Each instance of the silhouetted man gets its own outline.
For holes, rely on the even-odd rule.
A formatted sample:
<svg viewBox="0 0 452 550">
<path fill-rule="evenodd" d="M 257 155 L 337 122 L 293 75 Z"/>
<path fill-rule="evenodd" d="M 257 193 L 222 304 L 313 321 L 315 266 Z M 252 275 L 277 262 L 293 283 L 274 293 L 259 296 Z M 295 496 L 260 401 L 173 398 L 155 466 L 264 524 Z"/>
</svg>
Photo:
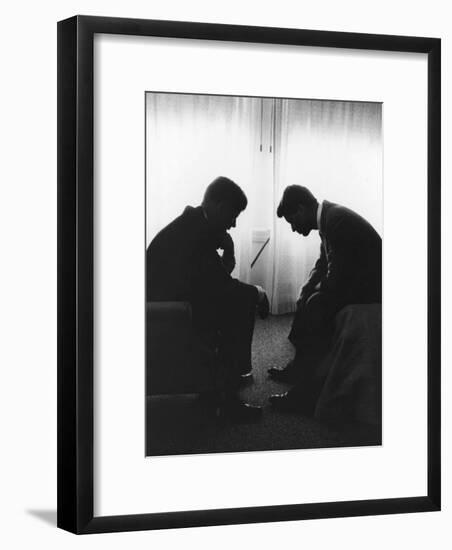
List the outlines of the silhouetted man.
<svg viewBox="0 0 452 550">
<path fill-rule="evenodd" d="M 221 399 L 224 414 L 233 420 L 254 420 L 260 415 L 261 409 L 241 402 L 236 396 L 241 378 L 251 372 L 251 348 L 256 308 L 262 316 L 268 315 L 268 300 L 262 288 L 246 284 L 230 276 L 235 264 L 233 240 L 227 231 L 235 226 L 237 217 L 247 207 L 247 199 L 241 188 L 229 178 L 219 177 L 208 186 L 201 205 L 197 207 L 187 206 L 181 215 L 158 233 L 149 246 L 147 252 L 147 301 L 186 301 L 191 304 L 193 324 L 196 330 L 205 334 L 215 332 L 219 338 L 221 364 L 226 365 L 226 380 Z M 218 252 L 219 248 L 223 251 L 222 256 Z"/>
<path fill-rule="evenodd" d="M 289 338 L 296 348 L 295 358 L 283 369 L 272 368 L 268 372 L 273 379 L 294 383 L 294 388 L 285 394 L 275 395 L 270 398 L 272 404 L 282 410 L 297 410 L 307 413 L 313 412 L 320 388 L 315 383 L 315 366 L 319 358 L 328 348 L 332 332 L 334 316 L 343 307 L 350 304 L 381 303 L 382 281 L 382 239 L 372 226 L 358 214 L 347 208 L 327 201 L 319 202 L 307 188 L 295 184 L 286 188 L 277 210 L 278 217 L 283 217 L 291 226 L 293 231 L 307 237 L 311 230 L 318 230 L 321 240 L 320 255 L 297 301 L 297 308 Z"/>
</svg>

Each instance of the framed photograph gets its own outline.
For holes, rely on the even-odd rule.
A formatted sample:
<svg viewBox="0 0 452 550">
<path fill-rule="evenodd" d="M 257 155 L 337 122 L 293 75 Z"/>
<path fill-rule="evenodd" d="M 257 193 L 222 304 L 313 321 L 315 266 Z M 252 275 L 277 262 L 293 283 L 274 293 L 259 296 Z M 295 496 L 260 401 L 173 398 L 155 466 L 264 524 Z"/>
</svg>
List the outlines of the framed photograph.
<svg viewBox="0 0 452 550">
<path fill-rule="evenodd" d="M 76 534 L 440 510 L 440 39 L 148 20 L 76 16 L 58 24 L 58 526 Z"/>
</svg>

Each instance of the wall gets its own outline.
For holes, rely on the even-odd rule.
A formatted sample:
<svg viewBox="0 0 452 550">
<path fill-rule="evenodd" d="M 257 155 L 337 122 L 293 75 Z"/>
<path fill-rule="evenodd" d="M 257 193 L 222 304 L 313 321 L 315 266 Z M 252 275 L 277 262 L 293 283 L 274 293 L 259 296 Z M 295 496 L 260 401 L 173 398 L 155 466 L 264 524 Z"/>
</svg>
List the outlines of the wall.
<svg viewBox="0 0 452 550">
<path fill-rule="evenodd" d="M 56 21 L 77 13 L 114 16 L 185 20 L 377 33 L 443 37 L 443 99 L 450 95 L 449 77 L 452 25 L 446 2 L 435 0 L 430 2 L 382 0 L 368 5 L 354 0 L 314 2 L 255 2 L 244 0 L 216 3 L 199 0 L 137 1 L 69 0 L 65 2 L 50 1 L 44 2 L 19 1 L 4 5 L 1 39 L 2 62 L 1 111 L 2 145 L 0 219 L 2 240 L 1 331 L 1 440 L 2 446 L 0 475 L 2 528 L 0 538 L 5 548 L 39 547 L 44 548 L 123 548 L 211 548 L 222 549 L 252 545 L 261 548 L 280 546 L 315 548 L 377 549 L 401 545 L 412 549 L 448 547 L 452 517 L 450 476 L 446 463 L 450 458 L 450 434 L 444 430 L 444 499 L 442 513 L 313 521 L 96 536 L 77 538 L 54 528 L 56 500 Z M 446 340 L 451 304 L 449 290 L 443 290 L 443 319 L 444 365 L 450 364 L 450 345 Z M 450 151 L 449 137 L 452 121 L 447 103 L 443 108 L 444 134 L 444 183 L 450 164 L 446 151 Z M 444 426 L 451 422 L 451 376 L 444 368 Z M 451 248 L 446 249 L 451 226 L 444 213 L 444 280 L 450 279 Z M 443 212 L 451 208 L 450 190 L 444 185 Z"/>
</svg>

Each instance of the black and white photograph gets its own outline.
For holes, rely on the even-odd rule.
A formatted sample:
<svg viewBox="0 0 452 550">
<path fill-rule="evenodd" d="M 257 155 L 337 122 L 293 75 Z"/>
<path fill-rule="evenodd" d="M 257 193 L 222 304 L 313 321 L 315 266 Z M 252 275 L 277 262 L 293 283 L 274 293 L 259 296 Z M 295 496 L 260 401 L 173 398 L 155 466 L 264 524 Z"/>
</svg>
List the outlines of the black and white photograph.
<svg viewBox="0 0 452 550">
<path fill-rule="evenodd" d="M 384 550 L 400 539 L 408 550 L 443 550 L 450 547 L 452 484 L 445 459 L 451 454 L 452 327 L 452 224 L 451 161 L 452 111 L 449 107 L 452 22 L 447 2 L 407 3 L 382 0 L 368 9 L 355 0 L 339 2 L 160 0 L 35 2 L 24 0 L 3 6 L 1 99 L 3 140 L 2 175 L 2 373 L 1 540 L 5 549 L 86 550 L 95 549 L 274 550 L 283 545 L 318 550 Z"/>
<path fill-rule="evenodd" d="M 77 534 L 219 526 L 334 518 L 350 543 L 349 522 L 363 521 L 363 529 L 355 538 L 360 542 L 370 533 L 364 516 L 391 515 L 402 532 L 415 513 L 441 511 L 441 254 L 441 41 L 438 37 L 358 32 L 286 27 L 76 15 L 58 22 L 58 229 L 57 526 Z M 309 545 L 321 539 L 313 532 Z"/>
<path fill-rule="evenodd" d="M 145 236 L 146 274 L 145 455 L 154 456 L 382 445 L 382 315 L 383 175 L 383 103 L 326 99 L 239 96 L 147 91 L 145 95 L 145 167 L 146 225 Z"/>
</svg>

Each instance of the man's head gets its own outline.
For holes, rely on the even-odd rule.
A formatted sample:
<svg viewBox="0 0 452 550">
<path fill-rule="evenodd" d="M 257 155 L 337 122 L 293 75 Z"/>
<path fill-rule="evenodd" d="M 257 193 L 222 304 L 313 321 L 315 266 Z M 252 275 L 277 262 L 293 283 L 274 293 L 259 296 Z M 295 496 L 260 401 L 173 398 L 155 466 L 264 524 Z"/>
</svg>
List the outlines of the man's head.
<svg viewBox="0 0 452 550">
<path fill-rule="evenodd" d="M 237 217 L 247 206 L 247 200 L 246 196 L 240 187 L 231 180 L 225 177 L 219 177 L 210 183 L 205 192 L 202 204 L 208 220 L 211 226 L 216 230 L 220 232 L 226 231 L 235 226 Z"/>
<path fill-rule="evenodd" d="M 297 185 L 290 185 L 284 191 L 283 196 L 277 210 L 278 217 L 284 217 L 287 222 L 291 225 L 292 231 L 297 232 L 305 236 L 309 234 L 311 230 L 317 228 L 317 215 L 318 201 L 314 196 L 307 188 Z"/>
</svg>

